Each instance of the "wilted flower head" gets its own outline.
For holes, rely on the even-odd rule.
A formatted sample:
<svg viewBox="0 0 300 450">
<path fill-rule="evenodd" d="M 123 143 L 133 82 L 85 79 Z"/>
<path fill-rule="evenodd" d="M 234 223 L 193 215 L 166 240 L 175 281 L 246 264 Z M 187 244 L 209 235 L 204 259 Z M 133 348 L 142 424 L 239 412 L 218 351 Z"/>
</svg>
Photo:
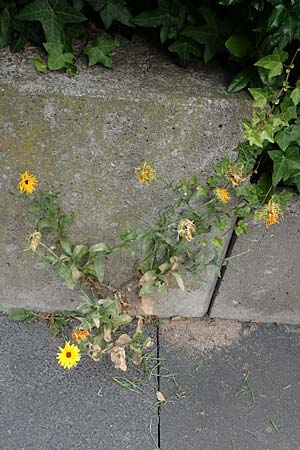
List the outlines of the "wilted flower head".
<svg viewBox="0 0 300 450">
<path fill-rule="evenodd" d="M 79 342 L 85 339 L 86 339 L 87 335 L 88 337 L 90 333 L 88 330 L 84 329 L 85 330 L 73 330 L 72 333 L 72 340 L 76 342 Z"/>
<path fill-rule="evenodd" d="M 272 199 L 268 201 L 268 202 L 258 213 L 258 219 L 262 221 L 265 225 L 267 228 L 272 225 L 277 224 L 281 221 L 278 220 L 283 216 L 282 211 L 279 204 L 273 200 Z"/>
<path fill-rule="evenodd" d="M 138 176 L 138 179 L 140 183 L 145 184 L 153 182 L 155 179 L 155 172 L 154 168 L 148 165 L 147 162 L 144 162 L 143 166 L 136 168 L 136 172 Z"/>
<path fill-rule="evenodd" d="M 31 194 L 35 191 L 37 182 L 38 182 L 37 178 L 33 175 L 30 175 L 26 170 L 24 173 L 20 174 L 20 181 L 18 184 L 18 188 L 21 193 L 26 192 L 24 193 Z"/>
<path fill-rule="evenodd" d="M 225 203 L 229 202 L 231 198 L 229 191 L 225 188 L 216 188 L 215 190 L 215 194 L 217 198 L 218 199 L 222 202 Z"/>
<path fill-rule="evenodd" d="M 41 239 L 41 234 L 39 231 L 35 230 L 34 232 L 29 235 L 28 242 L 29 249 L 33 251 L 34 253 L 37 249 L 37 247 Z"/>
<path fill-rule="evenodd" d="M 247 178 L 243 177 L 243 167 L 237 164 L 233 164 L 233 165 L 229 167 L 228 172 L 228 178 L 232 186 L 233 187 L 234 187 L 244 182 L 246 179 Z"/>
<path fill-rule="evenodd" d="M 179 222 L 177 230 L 178 236 L 179 237 L 183 237 L 188 241 L 194 240 L 193 235 L 196 231 L 196 229 L 195 225 L 193 221 L 189 219 L 183 219 Z"/>
</svg>

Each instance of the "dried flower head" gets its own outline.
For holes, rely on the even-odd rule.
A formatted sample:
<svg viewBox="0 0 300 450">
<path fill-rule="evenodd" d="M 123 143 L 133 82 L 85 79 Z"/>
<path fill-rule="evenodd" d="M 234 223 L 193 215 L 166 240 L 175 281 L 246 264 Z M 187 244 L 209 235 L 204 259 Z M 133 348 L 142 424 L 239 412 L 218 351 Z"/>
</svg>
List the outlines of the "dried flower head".
<svg viewBox="0 0 300 450">
<path fill-rule="evenodd" d="M 280 217 L 283 217 L 282 211 L 279 204 L 271 199 L 268 202 L 258 213 L 258 219 L 262 221 L 265 225 L 267 228 L 272 225 L 280 223 Z"/>
<path fill-rule="evenodd" d="M 41 239 L 41 234 L 39 231 L 35 230 L 34 232 L 29 235 L 28 242 L 29 249 L 33 251 L 34 252 L 36 251 L 38 246 Z"/>
<path fill-rule="evenodd" d="M 83 330 L 79 330 L 77 329 L 72 331 L 72 340 L 76 342 L 79 342 L 87 338 L 87 335 L 88 337 L 90 333 L 89 330 L 85 329 Z"/>
<path fill-rule="evenodd" d="M 178 235 L 178 239 L 180 237 L 184 237 L 187 241 L 191 241 L 195 238 L 193 238 L 193 234 L 196 232 L 196 228 L 194 223 L 192 220 L 186 219 L 184 219 L 179 222 L 177 230 Z"/>
<path fill-rule="evenodd" d="M 60 350 L 57 354 L 57 358 L 58 362 L 59 365 L 66 369 L 69 369 L 76 366 L 79 361 L 80 361 L 81 357 L 79 348 L 75 345 L 74 344 L 70 344 L 70 342 L 66 342 L 65 346 L 63 348 L 59 347 L 59 351 Z"/>
<path fill-rule="evenodd" d="M 144 162 L 143 166 L 136 168 L 136 172 L 138 177 L 139 182 L 143 184 L 147 184 L 153 182 L 155 179 L 155 172 L 154 168 L 148 165 L 147 166 L 147 162 Z"/>
<path fill-rule="evenodd" d="M 233 164 L 233 165 L 229 167 L 228 172 L 228 177 L 230 184 L 231 182 L 232 187 L 236 187 L 238 185 L 243 183 L 247 178 L 243 177 L 243 167 L 237 164 Z"/>
<path fill-rule="evenodd" d="M 26 170 L 24 173 L 20 174 L 20 181 L 18 184 L 18 188 L 21 193 L 26 192 L 24 193 L 31 194 L 35 191 L 37 182 L 38 182 L 37 178 L 33 175 L 30 175 Z"/>
<path fill-rule="evenodd" d="M 216 188 L 215 190 L 215 194 L 217 198 L 218 199 L 222 202 L 225 203 L 229 202 L 231 198 L 229 191 L 225 188 Z"/>
</svg>

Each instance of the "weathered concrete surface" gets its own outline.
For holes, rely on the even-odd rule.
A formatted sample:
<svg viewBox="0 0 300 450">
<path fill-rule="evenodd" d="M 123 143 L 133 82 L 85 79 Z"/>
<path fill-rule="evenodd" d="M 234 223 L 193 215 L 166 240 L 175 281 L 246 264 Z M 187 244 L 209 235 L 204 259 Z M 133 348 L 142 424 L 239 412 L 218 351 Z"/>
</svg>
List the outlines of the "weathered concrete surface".
<svg viewBox="0 0 300 450">
<path fill-rule="evenodd" d="M 15 194 L 19 173 L 27 169 L 38 177 L 41 187 L 52 185 L 60 190 L 62 204 L 68 211 L 75 210 L 77 221 L 71 230 L 75 242 L 115 242 L 119 233 L 128 224 L 147 223 L 153 219 L 166 200 L 165 194 L 158 183 L 143 187 L 137 183 L 134 169 L 146 160 L 154 165 L 159 176 L 167 179 L 194 176 L 205 177 L 210 173 L 214 164 L 231 151 L 241 136 L 241 118 L 248 113 L 248 102 L 245 94 L 230 96 L 226 93 L 225 75 L 219 68 L 197 64 L 185 69 L 178 68 L 166 57 L 148 46 L 123 41 L 114 58 L 114 70 L 110 71 L 100 67 L 86 68 L 85 62 L 80 64 L 80 73 L 72 79 L 60 73 L 38 74 L 26 59 L 33 54 L 29 49 L 26 55 L 13 55 L 3 50 L 0 59 L 0 131 L 1 191 L 0 206 L 5 212 L 0 221 L 2 245 L 1 254 L 0 303 L 5 310 L 19 305 L 44 310 L 71 308 L 79 302 L 79 295 L 62 286 L 54 273 L 23 251 L 27 237 L 34 227 L 35 219 L 26 214 L 22 200 Z M 132 260 L 122 255 L 112 266 L 113 270 L 106 278 L 114 284 L 124 284 L 134 276 Z M 192 310 L 201 315 L 207 306 L 201 306 L 203 291 L 206 303 L 215 277 L 194 296 L 178 293 L 179 298 L 186 304 L 197 303 Z M 167 299 L 160 311 L 164 316 L 178 313 L 169 309 Z"/>
<path fill-rule="evenodd" d="M 238 255 L 243 252 L 247 253 L 231 260 L 227 267 L 211 311 L 211 317 L 218 318 L 228 318 L 247 321 L 254 320 L 292 324 L 300 324 L 300 295 L 299 272 L 300 242 L 300 201 L 299 196 L 295 195 L 290 202 L 284 214 L 284 218 L 279 225 L 275 225 L 267 229 L 262 225 L 250 223 L 248 235 L 244 237 L 238 238 L 233 248 L 232 255 Z"/>
<path fill-rule="evenodd" d="M 0 338 L 2 344 L 0 350 L 0 426 L 1 450 L 154 450 L 153 438 L 157 442 L 157 409 L 152 407 L 156 399 L 155 379 L 143 385 L 143 392 L 139 394 L 123 388 L 113 381 L 111 377 L 123 377 L 121 372 L 113 369 L 111 362 L 96 363 L 88 359 L 82 359 L 76 368 L 67 371 L 58 366 L 56 359 L 57 346 L 63 343 L 62 339 L 52 339 L 46 326 L 42 324 L 25 324 L 12 322 L 0 315 Z M 152 424 L 152 438 L 149 433 L 150 420 Z M 129 379 L 135 374 L 125 373 Z M 153 337 L 157 334 L 152 328 Z"/>
<path fill-rule="evenodd" d="M 177 394 L 171 379 L 164 376 L 160 377 L 160 389 L 166 399 L 166 405 L 160 408 L 160 448 L 176 450 L 291 450 L 299 449 L 300 435 L 299 412 L 300 393 L 299 388 L 299 358 L 300 328 L 296 326 L 285 326 L 240 324 L 233 321 L 202 322 L 189 320 L 185 322 L 172 322 L 162 321 L 160 332 L 160 357 L 170 373 L 175 373 L 178 386 Z M 162 375 L 168 375 L 165 370 Z"/>
</svg>

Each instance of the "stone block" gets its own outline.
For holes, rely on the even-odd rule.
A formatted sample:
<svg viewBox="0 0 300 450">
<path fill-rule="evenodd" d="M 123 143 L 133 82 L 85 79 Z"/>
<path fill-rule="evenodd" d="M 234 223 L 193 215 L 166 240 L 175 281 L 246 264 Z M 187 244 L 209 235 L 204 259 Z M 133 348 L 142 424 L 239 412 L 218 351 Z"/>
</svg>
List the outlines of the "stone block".
<svg viewBox="0 0 300 450">
<path fill-rule="evenodd" d="M 245 321 L 256 320 L 264 322 L 273 322 L 291 324 L 300 324 L 300 304 L 299 299 L 300 283 L 299 279 L 300 231 L 300 203 L 299 196 L 295 194 L 290 201 L 284 215 L 282 222 L 267 229 L 264 225 L 251 223 L 247 236 L 238 238 L 233 248 L 232 255 L 238 255 L 245 252 L 246 253 L 231 260 L 227 267 L 217 295 L 211 311 L 212 318 L 227 318 Z"/>
<path fill-rule="evenodd" d="M 154 166 L 159 176 L 169 180 L 196 175 L 201 179 L 210 174 L 213 166 L 226 155 L 230 155 L 241 136 L 241 118 L 248 114 L 249 104 L 246 94 L 230 95 L 226 92 L 226 75 L 220 68 L 196 63 L 185 69 L 176 66 L 166 55 L 138 41 L 124 41 L 115 53 L 113 71 L 98 67 L 87 68 L 85 61 L 79 62 L 79 74 L 71 78 L 61 73 L 38 74 L 28 62 L 32 49 L 18 56 L 3 50 L 0 59 L 0 112 L 1 210 L 5 211 L 0 220 L 2 240 L 0 288 L 2 309 L 6 310 L 19 306 L 43 310 L 72 309 L 80 302 L 79 293 L 68 290 L 50 269 L 23 250 L 29 233 L 33 230 L 35 219 L 26 213 L 23 201 L 18 197 L 16 189 L 19 173 L 27 170 L 38 176 L 40 187 L 53 186 L 61 192 L 60 199 L 65 209 L 76 213 L 76 224 L 70 228 L 74 242 L 116 242 L 119 234 L 129 224 L 147 223 L 154 219 L 166 200 L 166 196 L 159 183 L 147 186 L 141 185 L 136 181 L 135 168 L 146 160 Z M 214 276 L 202 287 L 191 294 L 171 293 L 172 301 L 166 300 L 158 307 L 158 313 L 166 317 L 175 314 L 204 315 L 216 280 Z M 107 281 L 123 285 L 134 276 L 133 262 L 126 256 L 119 256 Z"/>
</svg>

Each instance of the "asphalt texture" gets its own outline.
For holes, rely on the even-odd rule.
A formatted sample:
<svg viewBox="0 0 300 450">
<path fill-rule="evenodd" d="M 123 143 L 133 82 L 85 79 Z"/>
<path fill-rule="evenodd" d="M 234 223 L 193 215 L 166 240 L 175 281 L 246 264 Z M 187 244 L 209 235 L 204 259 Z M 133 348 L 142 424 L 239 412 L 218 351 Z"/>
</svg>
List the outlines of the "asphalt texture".
<svg viewBox="0 0 300 450">
<path fill-rule="evenodd" d="M 144 392 L 136 393 L 119 386 L 111 377 L 135 377 L 134 373 L 123 373 L 114 369 L 110 361 L 103 364 L 96 363 L 87 358 L 81 361 L 76 368 L 67 371 L 58 366 L 56 359 L 57 346 L 63 344 L 64 340 L 51 337 L 46 325 L 40 323 L 34 324 L 27 324 L 12 322 L 2 316 L 0 322 L 0 450 L 9 450 L 153 450 L 155 446 L 153 440 L 157 440 L 157 409 L 152 405 L 156 403 L 156 393 L 155 380 L 142 386 Z M 152 328 L 153 338 L 157 331 Z M 150 435 L 150 422 L 152 430 Z"/>
<path fill-rule="evenodd" d="M 166 322 L 162 324 L 160 336 L 160 356 L 170 371 L 177 374 L 178 395 L 174 397 L 174 389 L 167 378 L 161 377 L 160 388 L 166 399 L 166 404 L 160 410 L 160 442 L 161 450 L 295 450 L 300 448 L 300 326 L 287 326 L 244 324 L 238 329 L 235 322 L 228 321 L 228 331 L 224 325 L 224 321 L 213 322 L 211 333 L 205 333 L 205 324 L 199 327 L 199 323 L 191 321 L 188 325 L 179 322 L 175 323 Z"/>
<path fill-rule="evenodd" d="M 137 372 L 119 373 L 109 361 L 99 364 L 83 359 L 74 370 L 65 371 L 56 364 L 57 346 L 64 342 L 64 338 L 52 338 L 45 324 L 27 324 L 12 322 L 0 315 L 0 450 L 248 450 L 296 450 L 300 448 L 300 357 L 300 326 L 283 326 L 256 324 L 243 324 L 227 320 L 207 321 L 199 320 L 161 321 L 159 328 L 159 376 L 144 380 L 137 391 L 122 388 L 112 377 L 136 381 Z M 158 390 L 165 399 L 158 408 L 156 396 Z M 154 326 L 147 331 L 155 338 L 157 330 Z"/>
</svg>

